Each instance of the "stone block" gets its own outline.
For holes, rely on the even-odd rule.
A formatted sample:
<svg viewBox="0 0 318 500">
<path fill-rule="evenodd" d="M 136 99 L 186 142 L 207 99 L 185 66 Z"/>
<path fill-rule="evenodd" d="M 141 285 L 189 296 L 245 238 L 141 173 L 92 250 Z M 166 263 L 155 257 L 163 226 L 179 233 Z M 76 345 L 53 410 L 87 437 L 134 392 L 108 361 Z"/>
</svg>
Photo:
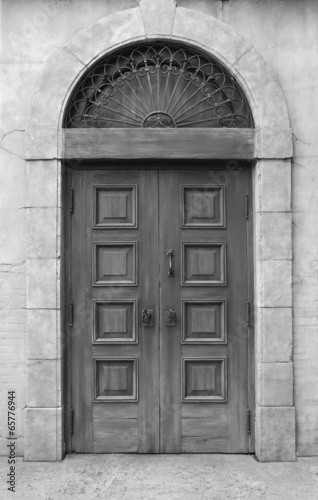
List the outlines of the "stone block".
<svg viewBox="0 0 318 500">
<path fill-rule="evenodd" d="M 258 299 L 258 305 L 261 307 L 291 307 L 292 303 L 292 286 L 291 269 L 292 265 L 291 260 L 263 260 L 257 262 Z"/>
<path fill-rule="evenodd" d="M 258 89 L 272 83 L 275 83 L 275 76 L 269 66 L 265 60 L 254 46 L 252 44 L 246 49 L 242 55 L 233 62 L 234 67 L 249 86 L 251 88 L 252 94 Z"/>
<path fill-rule="evenodd" d="M 58 176 L 59 175 L 58 160 L 39 161 L 27 161 L 27 207 L 57 207 L 57 202 Z"/>
<path fill-rule="evenodd" d="M 257 180 L 256 184 L 255 203 L 255 211 L 283 212 L 287 212 L 291 210 L 291 162 L 288 160 L 283 161 L 275 160 L 270 160 L 266 161 L 258 161 L 256 167 L 256 176 Z"/>
<path fill-rule="evenodd" d="M 293 405 L 293 366 L 291 362 L 277 363 L 258 363 L 256 365 L 256 401 L 258 405 L 268 407 L 275 406 L 273 407 L 284 406 L 289 407 Z"/>
<path fill-rule="evenodd" d="M 56 258 L 57 248 L 57 208 L 27 208 L 27 258 Z"/>
<path fill-rule="evenodd" d="M 255 438 L 256 444 L 256 456 L 260 462 L 291 461 L 296 461 L 295 450 L 295 407 L 261 407 L 256 404 L 256 434 Z"/>
<path fill-rule="evenodd" d="M 261 133 L 261 158 L 276 159 L 274 158 L 280 159 L 291 158 L 293 155 L 292 132 L 290 128 L 262 128 Z"/>
<path fill-rule="evenodd" d="M 174 0 L 158 0 L 154 3 L 153 0 L 141 0 L 140 5 L 142 13 L 145 28 L 146 36 L 147 37 L 155 35 L 171 35 L 173 22 L 176 8 L 176 4 Z"/>
<path fill-rule="evenodd" d="M 285 99 L 277 79 L 269 66 L 261 55 L 254 47 L 250 47 L 233 65 L 234 69 L 239 73 L 241 79 L 245 81 L 257 105 L 257 110 L 254 116 L 256 123 L 256 127 L 269 128 L 289 128 L 290 126 L 288 114 Z"/>
<path fill-rule="evenodd" d="M 26 151 L 25 155 L 27 160 L 47 160 L 56 159 L 61 151 L 61 146 L 59 143 L 59 139 L 60 135 L 57 128 L 53 127 L 29 127 L 27 132 L 26 147 Z"/>
<path fill-rule="evenodd" d="M 256 214 L 256 220 L 259 245 L 258 246 L 258 258 L 266 260 L 275 259 L 292 259 L 292 216 L 291 212 L 265 212 Z"/>
<path fill-rule="evenodd" d="M 57 287 L 56 264 L 56 259 L 29 259 L 27 262 L 27 308 L 32 309 L 56 309 L 57 299 Z"/>
<path fill-rule="evenodd" d="M 252 94 L 258 105 L 259 126 L 263 128 L 281 128 L 290 127 L 290 123 L 286 103 L 285 97 L 277 80 L 270 82 L 265 85 L 260 85 L 253 88 L 252 86 Z M 251 82 L 255 82 L 253 78 Z"/>
<path fill-rule="evenodd" d="M 1 178 L 0 193 L 0 210 L 20 209 L 25 207 L 26 189 L 26 171 L 24 159 L 10 153 L 1 149 L 0 150 L 0 174 Z"/>
<path fill-rule="evenodd" d="M 305 157 L 301 158 L 296 158 L 293 164 L 293 212 L 310 212 L 313 214 L 318 212 L 318 197 L 315 189 L 311 187 L 318 185 L 318 161 L 317 156 L 312 158 Z"/>
<path fill-rule="evenodd" d="M 60 118 L 62 111 L 62 104 L 67 97 L 70 89 L 75 80 L 79 77 L 85 68 L 83 63 L 65 47 L 56 54 L 56 56 L 48 66 L 37 89 L 31 109 L 30 120 L 30 144 L 32 137 L 32 130 L 41 129 L 47 130 L 47 133 L 56 134 L 56 130 L 60 124 Z M 36 135 L 35 137 L 34 148 L 38 155 L 43 154 L 48 151 L 44 158 L 52 157 L 54 153 L 53 149 L 43 142 L 42 146 L 43 150 L 37 151 L 41 146 Z M 48 139 L 57 144 L 57 137 L 55 142 L 50 135 Z M 30 155 L 33 150 L 28 150 L 28 159 Z M 43 133 L 38 131 L 33 134 L 38 134 Z M 53 157 L 58 156 L 56 152 Z"/>
<path fill-rule="evenodd" d="M 293 336 L 292 325 L 292 308 L 258 308 L 257 323 L 256 329 L 259 333 L 256 346 L 257 352 L 257 360 L 264 363 L 283 362 L 291 361 L 292 353 L 292 340 Z"/>
<path fill-rule="evenodd" d="M 63 408 L 26 408 L 25 439 L 25 455 L 24 459 L 27 461 L 59 461 L 63 459 L 62 441 L 62 425 Z"/>
<path fill-rule="evenodd" d="M 45 408 L 49 408 L 59 406 L 61 405 L 62 379 L 61 378 L 61 360 L 56 360 L 38 359 L 36 360 L 29 360 L 27 367 L 27 399 L 28 407 Z"/>
<path fill-rule="evenodd" d="M 27 357 L 30 359 L 54 359 L 61 357 L 60 346 L 60 334 L 59 329 L 60 324 L 59 317 L 60 311 L 52 309 L 53 310 L 45 309 L 30 309 L 27 313 Z"/>
<path fill-rule="evenodd" d="M 228 25 L 210 16 L 201 13 L 195 10 L 192 10 L 181 7 L 177 7 L 172 32 L 172 36 L 190 42 L 200 43 L 201 47 L 208 50 L 226 64 L 230 65 L 234 63 L 253 45 L 253 42 L 242 37 Z"/>
<path fill-rule="evenodd" d="M 95 59 L 96 59 L 106 52 L 111 50 L 133 40 L 143 40 L 145 37 L 145 30 L 142 16 L 140 8 L 133 8 L 118 12 L 100 19 L 73 37 L 66 45 L 67 49 L 86 65 L 88 65 Z"/>
<path fill-rule="evenodd" d="M 24 209 L 10 209 L 2 212 L 0 220 L 0 258 L 1 262 L 11 265 L 15 265 L 19 263 L 25 262 L 26 220 L 26 214 Z"/>
</svg>

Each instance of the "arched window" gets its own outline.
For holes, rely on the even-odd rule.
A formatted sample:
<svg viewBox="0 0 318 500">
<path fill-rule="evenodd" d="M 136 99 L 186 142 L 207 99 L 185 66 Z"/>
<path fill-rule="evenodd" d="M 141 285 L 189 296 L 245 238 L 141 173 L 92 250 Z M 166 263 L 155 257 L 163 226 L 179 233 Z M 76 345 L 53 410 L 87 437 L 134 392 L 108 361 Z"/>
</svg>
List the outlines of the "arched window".
<svg viewBox="0 0 318 500">
<path fill-rule="evenodd" d="M 65 116 L 64 128 L 123 128 L 127 127 L 162 128 L 198 127 L 221 128 L 253 128 L 252 113 L 243 92 L 233 76 L 223 67 L 209 56 L 188 47 L 160 42 L 144 44 L 118 51 L 100 60 L 83 77 L 75 89 L 70 99 Z"/>
</svg>

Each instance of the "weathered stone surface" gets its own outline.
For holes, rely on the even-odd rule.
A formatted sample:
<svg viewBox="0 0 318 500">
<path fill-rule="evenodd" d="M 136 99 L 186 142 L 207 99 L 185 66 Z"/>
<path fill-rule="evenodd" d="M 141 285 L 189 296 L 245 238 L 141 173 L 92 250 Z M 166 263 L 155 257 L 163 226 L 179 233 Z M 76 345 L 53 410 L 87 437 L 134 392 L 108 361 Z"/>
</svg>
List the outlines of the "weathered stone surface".
<svg viewBox="0 0 318 500">
<path fill-rule="evenodd" d="M 318 184 L 318 169 L 317 167 L 318 161 L 317 157 L 297 157 L 293 163 L 293 212 L 307 212 L 307 217 L 310 218 L 318 213 L 318 197 L 315 191 L 312 187 Z"/>
<path fill-rule="evenodd" d="M 203 47 L 209 50 L 223 61 L 233 65 L 253 44 L 253 42 L 240 37 L 238 33 L 233 31 L 231 27 L 217 20 L 210 16 L 205 15 L 195 10 L 186 9 L 181 7 L 177 7 L 173 26 L 172 35 L 174 37 L 180 38 L 185 41 L 193 42 L 197 42 Z"/>
<path fill-rule="evenodd" d="M 57 268 L 55 259 L 29 259 L 27 263 L 27 307 L 33 309 L 39 308 L 48 309 L 57 309 L 57 281 L 56 272 Z"/>
<path fill-rule="evenodd" d="M 286 128 L 290 127 L 289 119 L 285 101 L 280 87 L 278 82 L 269 66 L 259 52 L 255 47 L 251 47 L 234 63 L 234 67 L 238 72 L 249 88 L 253 97 L 257 104 L 257 114 L 255 117 L 256 127 L 275 128 Z M 271 104 L 269 107 L 269 101 Z"/>
<path fill-rule="evenodd" d="M 257 232 L 259 236 L 259 248 L 258 257 L 265 260 L 276 259 L 292 259 L 292 216 L 290 212 L 264 212 L 256 214 L 256 224 L 258 225 Z"/>
<path fill-rule="evenodd" d="M 27 207 L 56 207 L 57 203 L 57 199 L 58 173 L 59 175 L 58 163 L 56 160 L 42 161 L 27 161 Z"/>
<path fill-rule="evenodd" d="M 25 261 L 26 218 L 25 210 L 21 209 L 12 209 L 10 210 L 3 210 L 0 214 L 0 262 L 10 265 L 11 264 L 15 265 Z"/>
<path fill-rule="evenodd" d="M 58 156 L 59 148 L 59 136 L 57 128 L 53 127 L 29 127 L 28 131 L 26 147 L 26 159 L 31 160 L 47 160 L 56 159 L 59 155 Z"/>
<path fill-rule="evenodd" d="M 26 167 L 23 159 L 6 151 L 0 150 L 0 174 L 1 178 L 0 191 L 0 210 L 19 209 L 23 208 L 25 205 L 26 189 Z"/>
<path fill-rule="evenodd" d="M 150 37 L 154 35 L 162 35 L 164 36 L 171 35 L 174 18 L 175 14 L 176 6 L 176 2 L 173 0 L 158 0 L 154 3 L 153 0 L 141 0 L 140 5 L 141 10 L 145 29 L 146 37 Z"/>
<path fill-rule="evenodd" d="M 28 408 L 51 408 L 61 406 L 61 360 L 47 359 L 37 359 L 35 360 L 29 360 L 27 367 L 27 400 Z"/>
<path fill-rule="evenodd" d="M 276 159 L 274 158 L 280 159 L 291 158 L 293 154 L 292 137 L 292 133 L 291 129 L 287 128 L 265 128 L 261 130 L 261 158 Z"/>
<path fill-rule="evenodd" d="M 47 128 L 49 131 L 52 127 L 52 134 L 60 124 L 60 117 L 63 103 L 74 81 L 78 78 L 85 68 L 83 63 L 74 55 L 65 48 L 60 50 L 53 60 L 47 67 L 45 72 L 38 86 L 32 103 L 29 126 L 31 131 L 37 128 Z M 50 153 L 49 157 L 51 157 L 51 143 L 47 144 Z M 37 144 L 38 148 L 42 145 Z"/>
<path fill-rule="evenodd" d="M 51 60 L 55 53 L 57 48 L 62 47 L 82 27 L 120 10 L 138 6 L 138 0 L 123 0 L 109 1 L 101 0 L 72 2 L 67 0 L 45 1 L 29 0 L 21 3 L 18 8 L 15 2 L 6 2 L 2 9 L 5 22 L 2 27 L 3 43 L 2 60 L 11 62 L 15 61 L 19 63 L 45 61 Z"/>
<path fill-rule="evenodd" d="M 256 401 L 259 406 L 273 406 L 277 407 L 288 406 L 293 406 L 293 367 L 291 362 L 261 363 L 258 362 L 256 366 L 257 379 L 256 386 Z"/>
<path fill-rule="evenodd" d="M 60 311 L 52 309 L 29 309 L 27 312 L 27 357 L 30 359 L 56 359 L 61 356 L 60 347 L 60 324 L 59 317 Z"/>
<path fill-rule="evenodd" d="M 263 260 L 257 262 L 257 271 L 259 286 L 259 294 L 258 298 L 260 307 L 291 307 L 292 303 L 291 263 L 291 260 Z"/>
<path fill-rule="evenodd" d="M 257 360 L 264 363 L 283 362 L 287 362 L 291 361 L 292 353 L 292 341 L 293 337 L 292 328 L 292 308 L 276 308 L 259 308 L 258 312 L 256 329 L 259 333 L 256 346 L 257 350 Z"/>
<path fill-rule="evenodd" d="M 184 500 L 226 500 L 233 499 L 256 500 L 260 499 L 273 500 L 289 500 L 293 498 L 308 500 L 316 500 L 318 485 L 317 469 L 318 463 L 317 457 L 301 458 L 296 462 L 282 463 L 258 463 L 253 455 L 223 454 L 181 454 L 177 456 L 172 454 L 161 455 L 125 454 L 72 454 L 59 464 L 45 462 L 34 464 L 19 460 L 17 465 L 19 473 L 18 485 L 23 493 L 31 499 L 35 499 L 41 491 L 42 498 L 53 500 L 64 500 L 62 496 L 78 500 L 82 498 L 93 499 L 103 498 L 113 500 L 125 499 L 140 500 L 144 496 L 148 499 L 179 499 L 181 495 Z M 107 492 L 107 496 L 102 496 L 101 492 Z"/>
<path fill-rule="evenodd" d="M 25 458 L 26 461 L 57 461 L 62 459 L 62 435 L 61 431 L 62 427 L 62 421 L 63 407 L 58 408 L 26 408 L 26 423 Z"/>
<path fill-rule="evenodd" d="M 57 219 L 57 208 L 29 208 L 27 211 L 27 223 L 28 227 L 27 231 L 27 258 L 56 258 Z"/>
<path fill-rule="evenodd" d="M 30 96 L 32 96 L 44 70 L 45 64 L 40 62 L 29 63 L 21 62 L 14 63 L 12 60 L 1 63 L 0 67 L 1 81 L 1 95 L 6 97 L 2 99 L 2 112 L 1 120 L 5 130 L 25 130 L 28 125 L 31 102 Z M 2 31 L 3 36 L 2 40 L 5 44 L 5 38 Z M 4 25 L 1 26 L 4 30 Z"/>
<path fill-rule="evenodd" d="M 81 31 L 72 38 L 67 44 L 67 49 L 86 65 L 89 65 L 92 61 L 103 53 L 130 41 L 145 38 L 145 29 L 140 8 L 135 8 L 119 12 L 114 14 L 110 17 L 105 17 L 99 20 L 87 28 Z"/>
<path fill-rule="evenodd" d="M 260 462 L 279 461 L 295 461 L 295 409 L 292 407 L 281 408 L 283 407 L 262 407 L 256 404 L 256 455 Z"/>
<path fill-rule="evenodd" d="M 287 212 L 291 210 L 291 164 L 290 160 L 281 161 L 277 160 L 257 161 L 255 176 L 257 177 L 255 199 L 255 210 L 262 212 Z"/>
</svg>

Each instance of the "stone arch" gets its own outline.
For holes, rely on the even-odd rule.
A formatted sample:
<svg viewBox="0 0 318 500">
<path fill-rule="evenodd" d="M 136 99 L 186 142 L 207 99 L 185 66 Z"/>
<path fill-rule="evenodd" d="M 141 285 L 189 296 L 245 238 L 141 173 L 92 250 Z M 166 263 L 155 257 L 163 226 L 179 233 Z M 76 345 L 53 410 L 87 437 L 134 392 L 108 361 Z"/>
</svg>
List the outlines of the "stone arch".
<svg viewBox="0 0 318 500">
<path fill-rule="evenodd" d="M 291 133 L 285 100 L 279 85 L 264 59 L 251 42 L 222 22 L 199 12 L 177 6 L 173 0 L 142 0 L 139 6 L 103 18 L 79 32 L 61 49 L 47 67 L 34 95 L 27 134 L 26 158 L 28 162 L 28 190 L 35 181 L 39 188 L 46 191 L 45 201 L 55 214 L 56 249 L 54 257 L 50 248 L 40 258 L 28 257 L 27 291 L 40 287 L 50 298 L 50 307 L 55 314 L 54 325 L 56 337 L 53 342 L 55 357 L 47 359 L 43 353 L 43 371 L 49 369 L 54 380 L 53 395 L 48 399 L 36 384 L 42 380 L 29 369 L 28 382 L 28 406 L 26 420 L 26 460 L 59 460 L 63 457 L 62 436 L 63 405 L 61 395 L 61 360 L 60 291 L 61 219 L 60 164 L 59 159 L 63 159 L 63 142 L 62 119 L 69 96 L 81 76 L 94 61 L 117 48 L 141 41 L 162 39 L 183 42 L 212 55 L 232 72 L 244 91 L 251 106 L 256 130 L 254 140 L 256 171 L 254 187 L 255 250 L 256 340 L 256 454 L 260 460 L 293 460 L 295 456 L 295 435 L 292 364 L 279 354 L 273 358 L 267 351 L 264 335 L 274 338 L 278 324 L 287 323 L 291 334 L 291 229 L 290 194 L 290 159 L 292 155 Z M 27 308 L 39 317 L 47 306 L 39 296 L 30 294 Z M 274 394 L 272 378 L 266 374 L 269 370 L 278 374 Z M 28 235 L 31 240 L 34 225 L 34 221 L 28 221 Z M 286 371 L 280 377 L 282 360 Z M 39 269 L 42 273 L 42 281 L 37 276 Z M 41 428 L 46 430 L 42 436 L 39 432 Z M 275 183 L 270 183 L 275 175 Z"/>
</svg>

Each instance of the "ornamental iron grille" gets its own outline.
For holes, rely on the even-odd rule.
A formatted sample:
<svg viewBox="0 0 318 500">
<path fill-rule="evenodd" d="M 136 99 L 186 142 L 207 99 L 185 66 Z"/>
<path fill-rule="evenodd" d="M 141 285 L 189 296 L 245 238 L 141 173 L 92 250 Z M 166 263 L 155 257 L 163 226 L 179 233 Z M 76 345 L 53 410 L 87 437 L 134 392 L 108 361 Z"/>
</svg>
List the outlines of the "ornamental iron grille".
<svg viewBox="0 0 318 500">
<path fill-rule="evenodd" d="M 84 76 L 73 92 L 67 110 L 64 124 L 64 128 L 86 128 L 133 127 L 156 128 L 190 127 L 239 128 L 253 128 L 252 113 L 243 92 L 233 76 L 217 62 L 210 57 L 193 49 L 158 42 L 151 44 L 141 44 L 136 47 L 123 50 L 103 58 L 91 69 Z"/>
</svg>

